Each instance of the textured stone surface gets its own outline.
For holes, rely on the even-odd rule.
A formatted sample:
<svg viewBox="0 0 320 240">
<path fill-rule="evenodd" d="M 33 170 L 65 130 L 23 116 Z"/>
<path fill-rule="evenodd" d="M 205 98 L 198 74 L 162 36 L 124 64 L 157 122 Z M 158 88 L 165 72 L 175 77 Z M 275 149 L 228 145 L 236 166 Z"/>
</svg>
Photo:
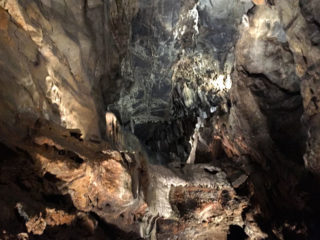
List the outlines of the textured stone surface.
<svg viewBox="0 0 320 240">
<path fill-rule="evenodd" d="M 237 26 L 242 16 L 253 4 L 249 1 L 195 1 L 191 0 L 185 1 L 144 1 L 139 1 L 139 7 L 130 27 L 131 36 L 126 53 L 121 63 L 120 81 L 126 83 L 128 87 L 121 89 L 119 99 L 116 103 L 109 105 L 109 109 L 117 113 L 123 125 L 130 129 L 154 151 L 161 152 L 167 158 L 178 158 L 185 161 L 189 152 L 188 143 L 198 116 L 210 116 L 215 108 L 221 102 L 222 92 L 231 87 L 230 75 L 233 64 L 234 55 L 232 49 L 235 43 L 237 34 Z M 187 124 L 183 121 L 188 118 Z"/>
<path fill-rule="evenodd" d="M 102 112 L 103 108 L 100 89 L 97 87 L 100 79 L 104 72 L 104 56 L 105 51 L 102 32 L 104 27 L 101 23 L 104 15 L 99 12 L 103 10 L 103 3 L 98 1 L 94 4 L 89 1 L 22 1 L 10 0 L 1 2 L 1 62 L 0 66 L 1 76 L 1 110 L 4 116 L 0 119 L 5 123 L 13 125 L 16 114 L 28 112 L 44 117 L 69 128 L 79 128 L 88 137 L 95 136 L 100 138 L 101 130 L 99 124 L 103 118 Z M 91 20 L 94 14 L 96 24 L 92 27 Z M 100 31 L 95 31 L 96 26 Z"/>
<path fill-rule="evenodd" d="M 0 0 L 0 141 L 12 150 L 1 145 L 4 156 L 0 161 L 0 192 L 4 198 L 0 199 L 0 237 L 6 239 L 31 239 L 36 235 L 45 239 L 60 239 L 78 236 L 84 239 L 137 239 L 141 238 L 162 239 L 319 239 L 318 201 L 320 141 L 319 92 L 320 24 L 318 0 L 198 0 L 177 1 L 161 0 L 80 0 L 65 1 L 51 0 Z"/>
<path fill-rule="evenodd" d="M 120 230 L 115 236 L 120 237 L 121 230 L 126 233 L 121 239 L 133 239 L 129 236 L 163 239 L 164 235 L 156 229 L 166 228 L 171 221 L 179 222 L 181 228 L 168 230 L 169 239 L 173 239 L 175 235 L 179 234 L 179 239 L 210 238 L 212 232 L 217 231 L 222 239 L 227 239 L 229 225 L 237 225 L 242 228 L 244 224 L 241 214 L 248 205 L 248 198 L 236 195 L 235 190 L 227 180 L 227 176 L 222 170 L 211 165 L 187 165 L 183 168 L 178 168 L 171 170 L 162 166 L 149 165 L 143 152 L 120 152 L 110 149 L 108 142 L 95 143 L 80 139 L 71 132 L 49 122 L 25 117 L 24 119 L 30 133 L 27 137 L 23 136 L 7 137 L 8 142 L 27 153 L 28 169 L 32 175 L 24 175 L 10 183 L 17 190 L 3 205 L 12 221 L 17 221 L 12 213 L 17 212 L 20 220 L 25 223 L 26 230 L 30 236 L 39 235 L 45 238 L 52 228 L 64 225 L 73 226 L 86 225 L 85 232 L 81 236 L 87 235 L 97 237 L 99 230 L 98 222 L 100 221 L 117 226 Z M 21 166 L 19 154 L 11 158 L 11 164 L 17 164 L 19 170 L 12 169 L 7 161 L 2 162 L 1 169 L 8 169 L 8 173 L 1 172 L 1 184 L 0 191 L 5 193 L 7 185 L 20 171 Z M 6 217 L 0 219 L 5 223 L 1 227 L 13 234 L 18 233 L 7 224 Z M 24 194 L 24 188 L 33 193 L 26 199 L 20 198 Z M 73 209 L 59 209 L 60 201 Z M 50 201 L 55 204 L 58 209 L 50 208 Z M 41 205 L 31 204 L 35 200 L 40 201 Z M 23 226 L 17 222 L 20 230 Z M 67 197 L 72 202 L 66 202 Z M 37 187 L 41 194 L 37 194 Z M 37 182 L 40 177 L 43 181 Z"/>
<path fill-rule="evenodd" d="M 240 37 L 236 45 L 236 63 L 235 70 L 232 75 L 233 82 L 230 92 L 230 107 L 227 114 L 215 121 L 217 135 L 220 135 L 223 147 L 228 156 L 234 158 L 235 162 L 243 166 L 253 184 L 253 188 L 255 192 L 254 199 L 260 203 L 262 214 L 267 219 L 291 219 L 291 223 L 299 221 L 306 223 L 315 221 L 311 213 L 303 216 L 303 220 L 298 217 L 289 217 L 291 211 L 308 212 L 306 206 L 311 203 L 302 195 L 315 194 L 313 187 L 309 188 L 305 180 L 309 174 L 304 170 L 304 165 L 312 171 L 316 171 L 317 155 L 318 148 L 317 143 L 316 111 L 310 114 L 310 107 L 316 109 L 316 103 L 310 105 L 305 101 L 311 101 L 309 93 L 317 89 L 316 83 L 311 84 L 310 72 L 317 72 L 319 49 L 310 40 L 311 35 L 309 31 L 316 28 L 311 24 L 307 24 L 303 14 L 306 9 L 304 1 L 274 1 L 272 4 L 257 6 L 248 12 L 248 17 L 244 18 L 240 28 Z M 284 228 L 275 231 L 277 237 L 286 239 L 303 237 L 297 233 L 292 233 Z M 266 223 L 266 227 L 273 228 L 272 224 Z M 310 238 L 314 234 L 309 228 Z M 310 11 L 307 19 L 312 19 Z M 318 209 L 314 204 L 311 209 Z"/>
</svg>

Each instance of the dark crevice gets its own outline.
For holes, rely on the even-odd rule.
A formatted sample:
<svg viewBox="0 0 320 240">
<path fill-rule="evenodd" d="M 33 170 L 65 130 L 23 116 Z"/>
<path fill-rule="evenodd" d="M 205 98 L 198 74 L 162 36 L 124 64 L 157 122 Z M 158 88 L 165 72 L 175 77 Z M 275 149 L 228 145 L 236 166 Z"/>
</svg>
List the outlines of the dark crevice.
<svg viewBox="0 0 320 240">
<path fill-rule="evenodd" d="M 244 74 L 251 78 L 256 79 L 260 79 L 267 82 L 270 86 L 271 85 L 275 87 L 281 91 L 285 94 L 291 96 L 296 95 L 300 95 L 300 91 L 291 91 L 282 87 L 281 87 L 269 79 L 265 74 L 261 73 L 251 73 L 245 69 L 243 67 L 242 71 Z"/>
<path fill-rule="evenodd" d="M 246 240 L 248 236 L 244 231 L 244 229 L 237 225 L 230 225 L 229 228 L 229 233 L 227 237 L 227 240 Z"/>
<path fill-rule="evenodd" d="M 98 215 L 93 212 L 91 212 L 91 215 L 98 221 L 98 225 L 102 228 L 108 238 L 108 239 L 117 240 L 143 240 L 137 233 L 131 232 L 126 232 L 118 228 L 116 225 L 108 223 L 100 218 Z"/>
</svg>

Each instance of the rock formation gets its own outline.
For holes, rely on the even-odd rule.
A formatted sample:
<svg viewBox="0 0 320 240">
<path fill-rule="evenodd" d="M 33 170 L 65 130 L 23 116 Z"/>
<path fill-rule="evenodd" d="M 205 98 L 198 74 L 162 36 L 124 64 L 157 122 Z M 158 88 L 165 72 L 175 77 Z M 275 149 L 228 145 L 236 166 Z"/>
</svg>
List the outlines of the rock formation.
<svg viewBox="0 0 320 240">
<path fill-rule="evenodd" d="M 0 0 L 0 161 L 0 239 L 178 239 L 182 240 L 203 239 L 320 239 L 319 214 L 320 134 L 319 85 L 320 67 L 320 1 L 314 0 L 116 0 Z"/>
</svg>

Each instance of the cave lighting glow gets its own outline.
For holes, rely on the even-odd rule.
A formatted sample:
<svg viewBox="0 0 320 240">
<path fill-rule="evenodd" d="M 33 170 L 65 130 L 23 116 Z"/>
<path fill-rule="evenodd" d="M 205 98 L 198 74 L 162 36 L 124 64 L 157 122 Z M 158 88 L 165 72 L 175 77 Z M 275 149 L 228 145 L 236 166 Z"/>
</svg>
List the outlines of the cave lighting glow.
<svg viewBox="0 0 320 240">
<path fill-rule="evenodd" d="M 229 74 L 225 75 L 221 74 L 215 79 L 211 79 L 210 82 L 210 83 L 213 87 L 215 89 L 222 91 L 227 91 L 231 88 L 232 84 L 232 82 L 231 78 Z"/>
</svg>

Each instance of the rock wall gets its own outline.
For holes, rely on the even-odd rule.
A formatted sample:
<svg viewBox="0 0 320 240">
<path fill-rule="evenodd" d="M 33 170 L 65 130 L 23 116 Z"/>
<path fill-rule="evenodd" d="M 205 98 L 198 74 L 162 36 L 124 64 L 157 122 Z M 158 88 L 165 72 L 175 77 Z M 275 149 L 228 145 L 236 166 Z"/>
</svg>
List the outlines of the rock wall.
<svg viewBox="0 0 320 240">
<path fill-rule="evenodd" d="M 1 2 L 1 53 L 0 76 L 1 84 L 1 99 L 2 123 L 13 125 L 17 114 L 27 112 L 46 118 L 69 128 L 79 128 L 85 136 L 99 138 L 103 130 L 103 102 L 99 82 L 108 69 L 106 62 L 107 49 L 105 43 L 108 39 L 105 32 L 104 24 L 106 20 L 105 5 L 102 1 L 22 1 L 10 0 Z"/>
<path fill-rule="evenodd" d="M 130 26 L 130 36 L 126 52 L 122 61 L 119 81 L 124 82 L 128 86 L 120 90 L 120 96 L 116 102 L 108 106 L 109 110 L 117 113 L 123 125 L 134 133 L 153 151 L 159 152 L 167 159 L 186 161 L 190 152 L 189 139 L 193 133 L 197 121 L 197 117 L 206 118 L 210 116 L 220 104 L 226 92 L 231 86 L 231 74 L 234 58 L 234 47 L 237 36 L 237 28 L 242 16 L 253 4 L 249 1 L 189 1 L 138 1 L 138 8 Z"/>
<path fill-rule="evenodd" d="M 105 237 L 104 229 L 112 232 L 118 229 L 121 239 L 146 238 L 173 239 L 178 232 L 179 239 L 224 239 L 242 235 L 240 239 L 317 239 L 319 234 L 317 229 L 320 210 L 317 203 L 320 147 L 319 89 L 320 25 L 318 0 L 268 0 L 264 1 L 234 0 L 189 0 L 185 1 L 149 0 L 67 0 L 0 0 L 0 141 L 16 153 L 8 157 L 20 167 L 16 172 L 8 160 L 1 161 L 0 189 L 5 195 L 11 185 L 18 192 L 3 203 L 6 212 L 0 223 L 9 228 L 5 223 L 12 220 L 20 231 L 26 228 L 30 234 L 46 233 L 55 235 L 52 226 L 66 224 L 78 228 L 81 221 L 90 226 L 86 231 L 96 238 Z M 24 197 L 25 189 L 33 191 L 24 204 L 12 205 L 11 199 L 17 202 Z M 49 200 L 53 196 L 65 196 L 62 202 Z M 43 203 L 40 210 L 32 202 L 36 200 Z M 30 164 L 27 173 L 23 172 L 23 164 Z M 73 210 L 60 209 L 65 204 Z M 8 175 L 4 169 L 13 169 Z M 35 191 L 41 189 L 43 196 Z"/>
<path fill-rule="evenodd" d="M 317 115 L 317 103 L 314 89 L 318 89 L 316 76 L 319 54 L 319 49 L 315 40 L 319 33 L 319 29 L 315 25 L 314 18 L 310 11 L 310 7 L 317 2 L 291 1 L 271 1 L 266 5 L 259 5 L 250 10 L 239 28 L 240 36 L 235 49 L 235 70 L 232 75 L 233 82 L 230 92 L 230 104 L 228 112 L 217 121 L 216 134 L 220 136 L 227 155 L 234 158 L 234 162 L 244 166 L 244 170 L 250 175 L 255 193 L 254 200 L 259 202 L 263 214 L 266 219 L 288 219 L 289 225 L 299 221 L 299 217 L 291 216 L 291 212 L 301 212 L 305 223 L 315 222 L 315 215 L 305 207 L 309 205 L 313 212 L 318 207 L 302 195 L 317 196 L 317 190 L 309 185 L 317 181 L 306 169 L 317 173 L 318 152 Z M 290 239 L 288 233 L 282 232 L 282 238 Z M 272 224 L 265 222 L 265 227 L 273 228 Z M 311 238 L 315 233 L 309 233 Z"/>
</svg>

